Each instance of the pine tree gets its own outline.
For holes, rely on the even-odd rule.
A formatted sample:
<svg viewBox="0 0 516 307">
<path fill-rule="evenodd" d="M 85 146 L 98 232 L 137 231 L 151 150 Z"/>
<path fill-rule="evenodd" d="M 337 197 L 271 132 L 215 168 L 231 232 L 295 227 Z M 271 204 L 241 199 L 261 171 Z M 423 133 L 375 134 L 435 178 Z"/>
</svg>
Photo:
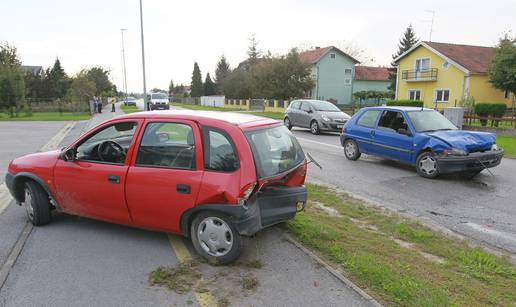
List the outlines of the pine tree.
<svg viewBox="0 0 516 307">
<path fill-rule="evenodd" d="M 48 84 L 50 93 L 54 98 L 63 98 L 68 90 L 70 86 L 70 81 L 63 68 L 58 57 L 56 59 L 53 66 L 49 71 L 47 76 L 48 80 Z"/>
<path fill-rule="evenodd" d="M 261 55 L 261 52 L 257 49 L 258 42 L 256 39 L 254 34 L 252 34 L 252 35 L 249 39 L 250 46 L 249 44 L 248 49 L 248 51 L 247 52 L 250 66 L 251 65 L 256 64 L 258 59 Z"/>
<path fill-rule="evenodd" d="M 416 36 L 415 32 L 413 29 L 412 25 L 409 25 L 405 31 L 402 38 L 400 40 L 398 46 L 398 51 L 392 55 L 393 60 L 399 56 L 411 48 L 420 41 Z M 396 83 L 397 77 L 396 68 L 392 67 L 390 71 L 389 79 L 391 82 L 389 89 L 395 91 L 396 89 Z"/>
<path fill-rule="evenodd" d="M 203 91 L 204 91 L 203 87 L 201 71 L 196 61 L 195 63 L 192 75 L 191 88 L 191 97 L 199 97 L 203 95 Z"/>
<path fill-rule="evenodd" d="M 213 95 L 217 94 L 216 93 L 215 83 L 212 81 L 209 73 L 207 73 L 206 78 L 204 84 L 204 95 L 208 96 Z"/>
<path fill-rule="evenodd" d="M 215 72 L 216 76 L 215 80 L 216 88 L 217 93 L 221 94 L 224 93 L 224 82 L 227 78 L 231 72 L 230 66 L 229 65 L 224 55 L 222 55 L 218 63 L 217 62 L 217 67 Z"/>
<path fill-rule="evenodd" d="M 168 91 L 169 95 L 173 94 L 174 92 L 175 87 L 172 79 L 169 84 L 169 87 Z"/>
</svg>

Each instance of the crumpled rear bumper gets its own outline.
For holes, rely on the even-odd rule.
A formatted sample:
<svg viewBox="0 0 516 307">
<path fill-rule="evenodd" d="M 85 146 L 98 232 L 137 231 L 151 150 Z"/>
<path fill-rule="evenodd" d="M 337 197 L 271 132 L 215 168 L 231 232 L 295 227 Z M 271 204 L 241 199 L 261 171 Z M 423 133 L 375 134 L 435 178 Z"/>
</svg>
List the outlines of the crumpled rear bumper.
<svg viewBox="0 0 516 307">
<path fill-rule="evenodd" d="M 262 229 L 295 217 L 298 210 L 297 204 L 302 203 L 304 209 L 307 199 L 307 189 L 303 186 L 295 187 L 275 186 L 266 188 L 250 199 L 246 205 L 247 209 L 240 217 L 235 217 L 235 226 L 241 235 L 251 236 Z"/>
<path fill-rule="evenodd" d="M 486 168 L 491 168 L 499 165 L 501 161 L 504 154 L 504 150 L 499 150 L 495 151 L 491 151 L 471 153 L 466 156 L 437 156 L 436 158 L 438 166 L 439 173 L 444 174 L 461 172 L 474 171 L 479 171 Z"/>
</svg>

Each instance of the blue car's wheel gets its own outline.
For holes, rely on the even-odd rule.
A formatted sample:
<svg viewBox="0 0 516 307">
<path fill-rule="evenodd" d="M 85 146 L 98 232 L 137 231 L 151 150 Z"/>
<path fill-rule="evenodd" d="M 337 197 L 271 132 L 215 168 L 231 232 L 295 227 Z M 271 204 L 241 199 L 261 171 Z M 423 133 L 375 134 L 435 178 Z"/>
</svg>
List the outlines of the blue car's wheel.
<svg viewBox="0 0 516 307">
<path fill-rule="evenodd" d="M 356 160 L 360 158 L 361 154 L 358 147 L 357 143 L 354 140 L 350 139 L 346 139 L 344 142 L 344 152 L 347 159 L 355 161 Z"/>
<path fill-rule="evenodd" d="M 437 161 L 434 156 L 431 152 L 422 152 L 418 157 L 416 163 L 416 169 L 419 175 L 423 177 L 432 179 L 438 177 L 439 173 L 437 165 Z"/>
</svg>

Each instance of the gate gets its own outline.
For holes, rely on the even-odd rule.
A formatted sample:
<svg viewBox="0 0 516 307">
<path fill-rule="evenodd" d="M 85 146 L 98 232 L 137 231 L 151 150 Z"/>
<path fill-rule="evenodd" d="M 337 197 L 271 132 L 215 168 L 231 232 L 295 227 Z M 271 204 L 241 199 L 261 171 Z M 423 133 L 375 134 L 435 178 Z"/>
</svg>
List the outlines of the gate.
<svg viewBox="0 0 516 307">
<path fill-rule="evenodd" d="M 253 110 L 264 111 L 265 107 L 265 100 L 263 99 L 251 99 L 250 102 L 250 110 Z"/>
</svg>

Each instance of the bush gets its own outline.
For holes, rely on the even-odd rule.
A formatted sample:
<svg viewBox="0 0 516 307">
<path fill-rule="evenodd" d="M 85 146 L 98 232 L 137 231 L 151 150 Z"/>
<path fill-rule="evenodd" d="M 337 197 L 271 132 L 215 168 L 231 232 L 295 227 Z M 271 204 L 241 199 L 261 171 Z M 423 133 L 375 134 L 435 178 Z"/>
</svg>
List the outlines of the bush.
<svg viewBox="0 0 516 307">
<path fill-rule="evenodd" d="M 423 101 L 411 100 L 386 100 L 387 106 L 400 106 L 419 107 L 423 107 L 424 102 Z"/>
<path fill-rule="evenodd" d="M 507 107 L 505 104 L 499 103 L 479 103 L 475 105 L 474 110 L 476 115 L 483 117 L 480 120 L 482 126 L 486 126 L 488 121 L 487 117 L 491 116 L 494 118 L 499 118 L 503 117 L 506 111 Z M 491 126 L 498 127 L 499 120 L 492 119 Z"/>
</svg>

